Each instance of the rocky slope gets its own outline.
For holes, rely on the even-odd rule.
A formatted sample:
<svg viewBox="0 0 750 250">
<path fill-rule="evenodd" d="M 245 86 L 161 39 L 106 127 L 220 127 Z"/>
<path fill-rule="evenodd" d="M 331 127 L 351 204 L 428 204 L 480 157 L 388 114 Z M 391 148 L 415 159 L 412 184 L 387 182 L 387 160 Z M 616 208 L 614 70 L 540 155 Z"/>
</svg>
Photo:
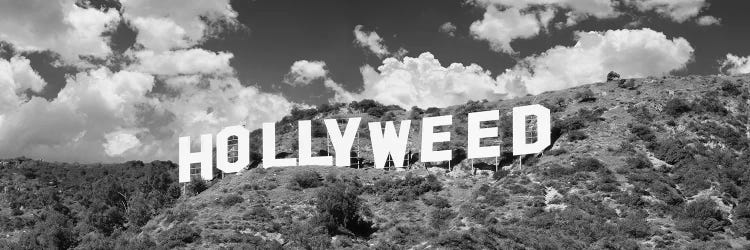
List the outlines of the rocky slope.
<svg viewBox="0 0 750 250">
<path fill-rule="evenodd" d="M 566 248 L 737 248 L 749 246 L 746 236 L 750 235 L 750 190 L 748 118 L 748 77 L 704 76 L 616 80 L 511 100 L 472 102 L 442 109 L 405 110 L 368 103 L 326 106 L 311 110 L 299 110 L 278 124 L 277 151 L 296 155 L 296 119 L 364 117 L 358 141 L 364 169 L 305 166 L 249 170 L 213 183 L 206 191 L 182 200 L 173 208 L 151 220 L 142 231 L 155 239 L 179 239 L 175 245 L 191 248 L 257 247 L 262 248 L 388 248 L 405 249 L 456 248 L 522 248 L 543 249 Z M 387 171 L 372 169 L 372 158 L 365 124 L 369 121 L 413 119 L 409 146 L 414 154 L 419 152 L 419 118 L 437 115 L 454 115 L 451 143 L 440 147 L 454 149 L 450 165 L 413 163 L 405 171 Z M 553 111 L 553 145 L 542 154 L 525 156 L 522 166 L 510 154 L 510 110 L 514 107 L 533 103 L 545 105 Z M 466 113 L 497 108 L 506 114 L 497 124 L 506 131 L 499 141 L 507 153 L 497 159 L 465 160 Z M 315 137 L 314 150 L 325 150 L 325 132 Z M 353 205 L 351 214 L 330 208 L 331 202 L 334 206 Z M 502 170 L 494 173 L 496 161 Z"/>
<path fill-rule="evenodd" d="M 476 101 L 453 107 L 405 110 L 368 101 L 320 106 L 312 109 L 297 109 L 277 124 L 277 152 L 294 157 L 297 153 L 297 120 L 313 120 L 314 153 L 327 154 L 326 135 L 321 118 L 363 117 L 354 151 L 358 153 L 356 167 L 346 168 L 306 166 L 264 169 L 262 165 L 206 183 L 197 181 L 187 185 L 187 195 L 180 195 L 175 164 L 167 162 L 133 162 L 104 166 L 52 163 L 28 160 L 0 162 L 0 185 L 3 189 L 0 213 L 0 249 L 37 248 L 117 249 L 185 248 L 190 249 L 636 249 L 717 249 L 750 247 L 750 122 L 748 118 L 750 76 L 689 76 L 617 80 L 509 100 Z M 541 154 L 524 156 L 522 161 L 511 155 L 511 107 L 538 103 L 551 109 L 553 118 L 553 144 Z M 408 147 L 414 154 L 407 170 L 374 170 L 366 122 L 413 119 Z M 465 154 L 467 112 L 501 109 L 501 138 L 482 142 L 501 145 L 504 154 L 499 158 L 467 160 Z M 450 143 L 437 144 L 437 148 L 453 150 L 451 162 L 428 164 L 417 163 L 420 143 L 419 122 L 422 117 L 453 114 Z M 260 130 L 251 133 L 251 158 L 259 160 Z"/>
</svg>

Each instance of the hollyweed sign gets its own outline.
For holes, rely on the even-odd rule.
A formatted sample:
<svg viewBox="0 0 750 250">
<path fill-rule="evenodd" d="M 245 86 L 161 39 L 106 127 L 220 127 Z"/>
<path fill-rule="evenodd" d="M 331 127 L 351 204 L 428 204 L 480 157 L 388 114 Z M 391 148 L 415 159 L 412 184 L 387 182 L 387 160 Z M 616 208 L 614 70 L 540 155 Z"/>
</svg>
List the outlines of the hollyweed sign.
<svg viewBox="0 0 750 250">
<path fill-rule="evenodd" d="M 343 167 L 350 166 L 350 153 L 361 119 L 358 117 L 348 118 L 344 133 L 340 131 L 337 120 L 333 119 L 323 120 L 336 155 L 345 157 L 321 156 L 312 156 L 311 120 L 298 120 L 299 142 L 298 158 L 289 158 L 277 159 L 275 145 L 275 123 L 262 123 L 263 164 L 264 168 L 277 167 L 314 165 Z M 551 144 L 551 119 L 549 109 L 538 104 L 513 108 L 513 155 L 520 155 L 538 153 Z M 411 120 L 401 120 L 397 131 L 393 121 L 386 121 L 384 130 L 381 122 L 368 122 L 374 160 L 376 168 L 384 168 L 389 154 L 397 168 L 402 166 L 407 149 Z M 236 138 L 237 160 L 232 162 L 226 157 L 216 157 L 217 168 L 225 173 L 234 173 L 240 171 L 250 163 L 250 131 L 241 126 L 232 126 L 222 129 L 216 136 L 216 154 L 220 156 L 229 155 L 229 138 Z M 479 124 L 488 121 L 497 121 L 500 117 L 500 110 L 468 113 L 467 159 L 496 157 L 501 155 L 499 145 L 480 146 L 480 139 L 498 137 L 499 133 L 498 127 L 483 127 Z M 201 163 L 201 177 L 205 180 L 213 179 L 213 157 L 214 137 L 209 133 L 200 136 L 200 151 L 191 153 L 191 138 L 187 136 L 179 138 L 179 182 L 190 182 L 190 164 Z M 420 162 L 440 162 L 452 159 L 451 150 L 433 150 L 433 144 L 440 142 L 449 142 L 451 137 L 450 132 L 434 132 L 434 127 L 452 125 L 452 115 L 422 118 Z M 526 141 L 527 117 L 534 117 L 537 140 L 530 143 Z"/>
</svg>

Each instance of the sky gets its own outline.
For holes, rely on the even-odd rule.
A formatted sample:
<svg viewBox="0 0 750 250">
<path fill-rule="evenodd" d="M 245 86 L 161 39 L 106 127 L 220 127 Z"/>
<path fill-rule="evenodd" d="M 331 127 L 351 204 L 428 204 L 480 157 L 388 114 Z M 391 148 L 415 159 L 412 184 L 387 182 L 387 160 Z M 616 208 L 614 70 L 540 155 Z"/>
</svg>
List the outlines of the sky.
<svg viewBox="0 0 750 250">
<path fill-rule="evenodd" d="M 223 127 L 241 124 L 256 130 L 264 122 L 278 121 L 294 107 L 308 107 L 325 103 L 370 99 L 403 107 L 444 107 L 482 99 L 497 100 L 557 90 L 602 81 L 611 70 L 626 78 L 673 75 L 732 75 L 750 73 L 750 19 L 745 12 L 750 3 L 738 0 L 411 0 L 380 1 L 348 0 L 305 1 L 275 0 L 236 1 L 168 0 L 157 1 L 135 0 L 0 0 L 0 158 L 23 156 L 52 161 L 83 162 L 113 162 L 129 160 L 177 160 L 177 137 L 216 133 Z"/>
</svg>

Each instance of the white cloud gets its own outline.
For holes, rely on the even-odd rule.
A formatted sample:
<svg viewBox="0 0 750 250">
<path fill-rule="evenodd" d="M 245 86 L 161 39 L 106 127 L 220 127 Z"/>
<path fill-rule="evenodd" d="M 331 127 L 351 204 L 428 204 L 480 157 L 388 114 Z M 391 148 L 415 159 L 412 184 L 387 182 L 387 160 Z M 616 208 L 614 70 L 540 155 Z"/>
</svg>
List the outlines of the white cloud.
<svg viewBox="0 0 750 250">
<path fill-rule="evenodd" d="M 319 61 L 313 61 L 302 60 L 292 63 L 294 64 L 290 67 L 290 71 L 285 78 L 286 83 L 294 85 L 299 84 L 303 85 L 308 84 L 313 80 L 322 78 L 326 77 L 327 73 L 326 66 L 325 62 Z"/>
<path fill-rule="evenodd" d="M 703 26 L 720 25 L 721 21 L 722 20 L 713 16 L 702 16 L 696 20 L 696 23 L 699 25 Z"/>
<path fill-rule="evenodd" d="M 113 9 L 102 11 L 92 8 L 86 9 L 78 7 L 72 0 L 58 0 L 54 1 L 36 0 L 17 1 L 13 0 L 0 0 L 0 15 L 3 19 L 0 23 L 0 40 L 4 40 L 13 44 L 22 51 L 28 51 L 51 50 L 61 54 L 63 58 L 70 62 L 78 61 L 78 56 L 89 56 L 104 57 L 111 53 L 107 38 L 102 37 L 102 33 L 111 29 L 120 21 L 120 16 L 117 10 Z"/>
<path fill-rule="evenodd" d="M 708 7 L 706 0 L 626 0 L 632 5 L 639 9 L 641 11 L 653 11 L 661 15 L 669 18 L 676 22 L 681 23 L 698 15 L 702 9 Z"/>
<path fill-rule="evenodd" d="M 513 68 L 507 70 L 497 77 L 497 81 L 509 93 L 515 96 L 528 94 L 537 94 L 547 91 L 558 90 L 585 84 L 602 81 L 608 71 L 614 71 L 627 78 L 665 75 L 675 70 L 684 68 L 692 59 L 694 50 L 686 39 L 680 38 L 669 39 L 662 33 L 649 29 L 639 30 L 611 30 L 604 32 L 576 32 L 577 42 L 573 47 L 556 46 L 541 54 L 527 58 Z"/>
<path fill-rule="evenodd" d="M 454 24 L 450 22 L 446 22 L 439 27 L 439 31 L 448 35 L 452 37 L 455 36 L 455 32 L 457 28 Z"/>
<path fill-rule="evenodd" d="M 750 73 L 750 57 L 742 57 L 734 55 L 730 53 L 726 55 L 726 59 L 721 61 L 720 71 L 727 73 L 725 74 L 734 75 L 745 74 Z"/>
<path fill-rule="evenodd" d="M 128 0 L 122 1 L 123 11 L 123 17 L 131 21 L 138 31 L 136 41 L 146 49 L 153 50 L 158 52 L 173 49 L 187 48 L 201 42 L 211 30 L 213 21 L 224 20 L 233 25 L 239 25 L 235 19 L 238 14 L 231 7 L 228 0 L 209 1 L 195 0 L 162 0 L 158 1 L 138 0 Z M 201 18 L 205 18 L 209 23 L 204 22 Z"/>
<path fill-rule="evenodd" d="M 107 155 L 111 156 L 115 156 L 122 155 L 126 151 L 133 148 L 137 147 L 141 145 L 140 140 L 134 135 L 130 132 L 126 131 L 116 131 L 106 134 L 105 137 L 106 141 L 104 145 L 104 150 Z"/>
<path fill-rule="evenodd" d="M 361 25 L 356 25 L 353 32 L 355 36 L 355 41 L 357 45 L 368 50 L 380 58 L 388 56 L 392 54 L 388 49 L 383 43 L 383 39 L 374 31 L 370 32 L 364 31 L 362 30 L 363 26 Z M 401 57 L 407 53 L 406 49 L 401 48 L 392 55 L 396 57 Z"/>
<path fill-rule="evenodd" d="M 515 53 L 509 43 L 518 38 L 525 39 L 531 38 L 539 34 L 542 29 L 547 27 L 548 23 L 554 15 L 554 10 L 551 9 L 541 12 L 522 13 L 518 8 L 510 8 L 502 11 L 497 9 L 494 5 L 490 5 L 484 14 L 483 19 L 472 23 L 470 27 L 470 31 L 475 38 L 488 41 L 494 51 L 509 53 Z"/>
<path fill-rule="evenodd" d="M 24 93 L 27 89 L 38 93 L 47 84 L 37 72 L 32 69 L 30 65 L 30 61 L 24 57 L 16 56 L 8 60 L 0 59 L 0 118 L 6 112 L 17 107 L 28 99 Z"/>
<path fill-rule="evenodd" d="M 221 52 L 213 52 L 197 48 L 192 49 L 172 51 L 156 52 L 148 50 L 133 52 L 136 59 L 138 59 L 138 63 L 130 66 L 131 69 L 155 75 L 215 74 L 232 74 L 234 71 L 229 62 L 233 57 L 233 53 Z"/>
<path fill-rule="evenodd" d="M 205 133 L 214 133 L 226 126 L 244 124 L 250 129 L 259 128 L 261 123 L 277 121 L 289 112 L 293 104 L 280 95 L 260 92 L 256 87 L 240 84 L 230 63 L 233 54 L 226 52 L 215 52 L 192 47 L 222 28 L 217 23 L 238 25 L 234 19 L 237 15 L 226 1 L 177 0 L 157 1 L 128 0 L 123 2 L 122 14 L 137 30 L 137 46 L 124 54 L 128 60 L 115 62 L 122 70 L 114 72 L 107 68 L 79 68 L 80 72 L 67 77 L 65 85 L 54 100 L 25 96 L 29 90 L 39 92 L 46 84 L 32 68 L 26 58 L 16 56 L 9 60 L 0 60 L 0 158 L 24 155 L 29 157 L 55 161 L 110 162 L 133 159 L 146 160 L 177 160 L 177 137 L 182 136 L 196 137 Z M 36 1 L 0 1 L 0 13 L 10 21 L 0 22 L 0 40 L 6 40 L 22 50 L 50 49 L 66 58 L 75 58 L 79 55 L 107 56 L 110 52 L 107 40 L 100 35 L 120 19 L 120 12 L 113 10 L 104 12 L 94 9 L 82 9 L 74 5 L 72 1 L 58 2 Z M 153 93 L 157 78 L 164 81 L 169 89 L 165 93 Z"/>
<path fill-rule="evenodd" d="M 334 101 L 347 101 L 366 98 L 373 99 L 385 104 L 392 104 L 407 108 L 412 106 L 427 107 L 444 107 L 464 103 L 469 100 L 490 99 L 498 99 L 504 95 L 498 92 L 497 86 L 489 73 L 476 64 L 466 65 L 454 63 L 444 68 L 436 58 L 428 51 L 416 58 L 406 57 L 401 60 L 394 58 L 388 58 L 384 60 L 382 65 L 375 69 L 369 66 L 361 67 L 364 83 L 364 90 L 360 93 L 350 93 L 331 81 L 327 81 L 325 85 L 336 92 Z"/>
<path fill-rule="evenodd" d="M 235 77 L 212 73 L 195 75 L 164 76 L 167 82 L 179 81 L 179 85 L 174 85 L 170 94 L 151 93 L 156 80 L 151 74 L 132 71 L 111 72 L 104 67 L 77 74 L 68 78 L 67 83 L 56 99 L 49 101 L 38 97 L 34 97 L 0 114 L 0 157 L 13 157 L 21 155 L 49 160 L 91 162 L 110 162 L 130 159 L 151 160 L 177 160 L 177 136 L 195 137 L 205 133 L 215 133 L 225 126 L 244 124 L 250 129 L 259 128 L 261 123 L 277 121 L 290 111 L 292 104 L 280 95 L 263 93 L 253 86 L 242 86 Z"/>
</svg>

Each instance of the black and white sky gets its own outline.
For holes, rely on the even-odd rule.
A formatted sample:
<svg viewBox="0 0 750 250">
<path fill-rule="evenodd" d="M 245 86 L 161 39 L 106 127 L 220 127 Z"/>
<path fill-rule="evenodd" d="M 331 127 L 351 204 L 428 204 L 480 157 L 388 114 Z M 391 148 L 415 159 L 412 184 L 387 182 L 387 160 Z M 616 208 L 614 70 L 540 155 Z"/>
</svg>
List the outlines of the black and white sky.
<svg viewBox="0 0 750 250">
<path fill-rule="evenodd" d="M 367 99 L 405 107 L 443 107 L 473 100 L 510 98 L 602 81 L 608 71 L 616 71 L 626 78 L 672 75 L 750 74 L 750 16 L 746 15 L 750 2 L 739 0 L 394 0 L 383 1 L 343 0 L 308 1 L 274 0 L 237 1 L 171 0 L 0 0 L 0 158 L 23 156 L 53 161 L 108 162 L 127 160 L 176 160 L 178 137 L 214 133 L 226 126 L 245 124 L 250 130 L 280 119 L 294 107 Z"/>
</svg>

